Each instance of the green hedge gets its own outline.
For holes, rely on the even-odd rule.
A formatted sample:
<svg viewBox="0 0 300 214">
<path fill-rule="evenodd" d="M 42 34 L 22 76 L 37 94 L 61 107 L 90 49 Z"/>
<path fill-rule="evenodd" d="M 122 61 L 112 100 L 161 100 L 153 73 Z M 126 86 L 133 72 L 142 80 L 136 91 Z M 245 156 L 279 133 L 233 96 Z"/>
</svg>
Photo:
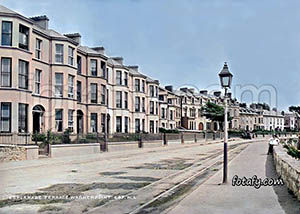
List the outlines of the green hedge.
<svg viewBox="0 0 300 214">
<path fill-rule="evenodd" d="M 287 154 L 288 154 L 293 157 L 297 159 L 300 159 L 300 151 L 295 148 L 294 146 L 285 144 L 284 147 L 286 150 L 287 148 Z"/>
<path fill-rule="evenodd" d="M 159 132 L 162 133 L 178 133 L 180 132 L 176 129 L 171 129 L 159 128 Z"/>
</svg>

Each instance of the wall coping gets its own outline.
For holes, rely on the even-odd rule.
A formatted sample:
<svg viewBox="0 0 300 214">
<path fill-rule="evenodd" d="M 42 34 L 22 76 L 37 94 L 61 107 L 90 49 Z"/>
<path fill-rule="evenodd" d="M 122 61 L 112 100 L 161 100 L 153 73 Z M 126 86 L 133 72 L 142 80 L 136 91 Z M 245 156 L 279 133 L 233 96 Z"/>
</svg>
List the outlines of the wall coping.
<svg viewBox="0 0 300 214">
<path fill-rule="evenodd" d="M 18 145 L 6 144 L 0 144 L 0 147 L 18 147 Z"/>
<path fill-rule="evenodd" d="M 38 149 L 39 147 L 40 146 L 32 145 L 29 145 L 25 146 L 19 146 L 26 149 Z"/>
<path fill-rule="evenodd" d="M 287 154 L 287 153 L 281 144 L 277 145 L 279 146 L 274 146 L 273 149 L 273 158 L 276 170 L 276 171 L 283 179 L 283 180 L 286 184 L 289 190 L 291 190 L 296 197 L 297 197 L 298 201 L 300 201 L 300 185 L 299 181 L 300 175 L 300 160 L 298 160 L 294 158 Z"/>
<path fill-rule="evenodd" d="M 293 168 L 300 173 L 300 160 L 298 160 L 295 158 L 294 158 L 287 154 L 286 150 L 284 149 L 282 145 L 278 145 L 280 146 L 274 146 L 273 149 L 275 154 L 277 154 L 277 155 L 281 160 L 282 161 L 286 163 L 291 167 Z"/>
<path fill-rule="evenodd" d="M 125 141 L 123 142 L 108 142 L 108 145 L 121 145 L 132 144 L 136 144 L 140 141 Z M 143 140 L 143 142 L 142 140 L 143 144 L 147 144 L 154 143 L 162 142 L 162 140 L 146 140 L 148 141 Z"/>
<path fill-rule="evenodd" d="M 51 148 L 55 148 L 68 147 L 81 147 L 96 146 L 100 146 L 100 143 L 90 143 L 86 144 L 63 144 L 51 145 Z"/>
</svg>

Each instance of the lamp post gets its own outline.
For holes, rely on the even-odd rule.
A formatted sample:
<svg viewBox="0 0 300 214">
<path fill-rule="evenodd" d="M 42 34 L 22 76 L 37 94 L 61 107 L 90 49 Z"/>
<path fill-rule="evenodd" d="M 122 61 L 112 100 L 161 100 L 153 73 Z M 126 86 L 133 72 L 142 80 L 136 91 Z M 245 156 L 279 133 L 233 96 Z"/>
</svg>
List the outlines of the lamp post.
<svg viewBox="0 0 300 214">
<path fill-rule="evenodd" d="M 224 107 L 225 107 L 224 112 L 224 154 L 223 159 L 224 157 L 223 164 L 223 183 L 226 183 L 227 181 L 227 151 L 228 133 L 228 118 L 227 95 L 227 91 L 231 86 L 232 79 L 233 75 L 230 73 L 226 62 L 225 62 L 222 70 L 219 74 L 220 81 L 222 88 L 226 89 L 225 90 L 224 101 L 225 102 Z"/>
</svg>

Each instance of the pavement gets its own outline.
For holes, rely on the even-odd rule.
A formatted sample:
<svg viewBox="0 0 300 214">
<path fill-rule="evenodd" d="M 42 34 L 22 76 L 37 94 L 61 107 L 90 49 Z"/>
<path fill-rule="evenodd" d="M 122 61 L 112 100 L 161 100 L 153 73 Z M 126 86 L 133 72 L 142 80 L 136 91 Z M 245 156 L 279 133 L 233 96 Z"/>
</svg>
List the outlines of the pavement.
<svg viewBox="0 0 300 214">
<path fill-rule="evenodd" d="M 239 178 L 251 178 L 255 175 L 259 178 L 263 179 L 266 178 L 278 178 L 273 164 L 272 155 L 266 155 L 268 147 L 267 141 L 251 144 L 234 159 L 228 164 L 228 180 L 227 184 L 220 184 L 222 181 L 223 171 L 221 170 L 190 194 L 185 197 L 178 205 L 169 210 L 169 214 L 189 213 L 190 214 L 252 214 L 285 214 L 300 214 L 300 203 L 288 193 L 286 186 L 262 186 L 258 189 L 253 186 L 232 186 L 232 180 L 234 175 L 238 175 Z"/>
</svg>

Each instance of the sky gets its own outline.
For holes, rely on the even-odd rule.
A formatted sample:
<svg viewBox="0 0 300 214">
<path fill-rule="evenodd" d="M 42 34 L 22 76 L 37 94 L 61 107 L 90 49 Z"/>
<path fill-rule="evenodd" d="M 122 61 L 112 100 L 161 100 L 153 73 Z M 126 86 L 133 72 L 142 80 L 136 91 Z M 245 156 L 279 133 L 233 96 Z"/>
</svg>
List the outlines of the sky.
<svg viewBox="0 0 300 214">
<path fill-rule="evenodd" d="M 265 102 L 280 110 L 287 110 L 288 106 L 300 104 L 300 92 L 299 88 L 300 68 L 300 1 L 296 0 L 191 0 L 67 0 L 0 0 L 1 4 L 28 17 L 39 15 L 47 15 L 50 20 L 49 27 L 61 33 L 71 33 L 78 32 L 82 35 L 81 44 L 89 46 L 104 46 L 108 56 L 123 56 L 125 65 L 139 65 L 140 72 L 160 81 L 161 86 L 173 85 L 175 89 L 184 86 L 193 87 L 199 90 L 207 89 L 212 90 L 221 90 L 218 75 L 226 61 L 233 76 L 233 83 L 232 88 L 233 96 L 242 102 Z"/>
</svg>

